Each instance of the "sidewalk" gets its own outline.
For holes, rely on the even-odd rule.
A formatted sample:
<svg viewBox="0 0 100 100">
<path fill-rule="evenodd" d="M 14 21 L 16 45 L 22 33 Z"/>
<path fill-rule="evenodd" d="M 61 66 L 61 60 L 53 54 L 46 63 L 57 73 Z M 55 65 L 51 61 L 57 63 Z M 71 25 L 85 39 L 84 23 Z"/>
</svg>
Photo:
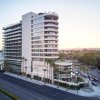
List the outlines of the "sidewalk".
<svg viewBox="0 0 100 100">
<path fill-rule="evenodd" d="M 82 96 L 91 97 L 99 97 L 100 95 L 100 86 L 92 86 L 93 91 L 89 92 L 91 91 L 84 91 L 84 89 L 81 89 L 77 91 L 77 90 L 68 89 L 61 87 L 58 88 L 58 86 L 51 84 L 48 83 L 44 84 L 44 82 L 33 79 L 28 78 L 28 77 L 15 74 L 7 72 L 5 72 L 6 75 L 10 75 L 10 76 L 18 78 L 26 81 L 34 83 L 40 85 L 46 85 L 50 87 L 51 87 L 65 91 L 66 91 L 70 93 L 71 93 Z"/>
</svg>

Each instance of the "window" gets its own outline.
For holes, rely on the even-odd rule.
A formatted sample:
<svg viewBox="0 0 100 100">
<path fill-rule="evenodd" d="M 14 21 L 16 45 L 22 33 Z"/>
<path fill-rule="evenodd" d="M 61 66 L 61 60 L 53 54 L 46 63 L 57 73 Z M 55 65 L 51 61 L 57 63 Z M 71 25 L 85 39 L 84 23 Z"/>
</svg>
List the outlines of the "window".
<svg viewBox="0 0 100 100">
<path fill-rule="evenodd" d="M 31 24 L 33 24 L 33 20 L 31 20 Z"/>
<path fill-rule="evenodd" d="M 31 32 L 33 32 L 33 29 L 31 29 Z"/>
<path fill-rule="evenodd" d="M 31 16 L 32 19 L 34 16 Z"/>
<path fill-rule="evenodd" d="M 33 25 L 31 25 L 31 28 L 33 28 Z"/>
<path fill-rule="evenodd" d="M 31 33 L 31 36 L 33 36 L 33 33 Z"/>
</svg>

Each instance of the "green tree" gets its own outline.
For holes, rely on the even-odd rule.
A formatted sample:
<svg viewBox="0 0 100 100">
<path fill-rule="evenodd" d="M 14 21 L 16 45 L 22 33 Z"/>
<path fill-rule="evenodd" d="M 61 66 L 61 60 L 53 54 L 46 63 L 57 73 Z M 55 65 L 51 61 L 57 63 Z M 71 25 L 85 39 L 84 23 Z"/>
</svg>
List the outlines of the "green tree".
<svg viewBox="0 0 100 100">
<path fill-rule="evenodd" d="M 47 65 L 49 65 L 49 79 L 51 79 L 52 80 L 52 84 L 55 81 L 53 79 L 55 78 L 53 77 L 54 75 L 53 71 L 54 71 L 54 68 L 55 68 L 55 59 L 45 59 L 45 61 L 47 63 Z M 51 72 L 51 75 L 50 75 L 50 72 Z M 53 76 L 52 75 L 53 75 Z"/>
<path fill-rule="evenodd" d="M 66 54 L 64 53 L 59 53 L 59 59 L 62 61 L 66 59 Z"/>
<path fill-rule="evenodd" d="M 13 69 L 11 69 L 9 60 L 5 59 L 4 62 L 4 69 L 7 71 L 11 71 Z"/>
<path fill-rule="evenodd" d="M 96 65 L 99 70 L 100 70 L 100 57 L 97 57 L 96 60 Z"/>
</svg>

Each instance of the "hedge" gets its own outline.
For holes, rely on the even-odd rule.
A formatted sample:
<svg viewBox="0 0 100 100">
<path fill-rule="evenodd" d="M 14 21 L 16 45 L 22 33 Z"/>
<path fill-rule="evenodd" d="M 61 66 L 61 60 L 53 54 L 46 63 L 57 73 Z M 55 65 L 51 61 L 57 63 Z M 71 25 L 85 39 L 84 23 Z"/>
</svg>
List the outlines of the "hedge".
<svg viewBox="0 0 100 100">
<path fill-rule="evenodd" d="M 69 84 L 56 81 L 54 81 L 55 85 L 58 85 L 65 88 L 74 89 L 80 89 L 85 86 L 83 85 L 85 84 L 80 83 L 82 84 L 76 85 L 69 85 Z"/>
<path fill-rule="evenodd" d="M 52 81 L 50 79 L 46 78 L 43 77 L 43 82 L 52 83 Z M 42 77 L 35 75 L 32 77 L 37 80 L 40 80 L 41 82 L 42 78 Z"/>
<path fill-rule="evenodd" d="M 31 78 L 31 75 L 29 74 L 26 75 L 28 76 L 26 77 Z"/>
<path fill-rule="evenodd" d="M 43 76 L 43 81 L 48 83 L 52 83 L 51 79 L 47 78 L 44 78 Z"/>
<path fill-rule="evenodd" d="M 36 75 L 34 75 L 33 78 L 37 80 L 41 80 L 42 78 Z"/>
<path fill-rule="evenodd" d="M 18 97 L 10 93 L 5 90 L 2 90 L 0 87 L 0 92 L 1 92 L 13 100 L 20 100 Z"/>
</svg>

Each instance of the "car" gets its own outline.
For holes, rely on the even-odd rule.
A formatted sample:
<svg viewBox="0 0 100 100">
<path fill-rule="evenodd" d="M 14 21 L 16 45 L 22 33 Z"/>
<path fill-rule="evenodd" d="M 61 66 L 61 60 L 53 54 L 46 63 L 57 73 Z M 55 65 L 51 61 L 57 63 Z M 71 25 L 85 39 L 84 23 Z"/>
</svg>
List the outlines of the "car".
<svg viewBox="0 0 100 100">
<path fill-rule="evenodd" d="M 87 78 L 87 74 L 85 73 L 81 73 L 82 76 L 86 78 Z"/>
<path fill-rule="evenodd" d="M 92 81 L 91 84 L 95 86 L 99 86 L 98 85 L 96 82 Z"/>
<path fill-rule="evenodd" d="M 93 78 L 94 81 L 99 81 L 99 79 L 97 78 Z"/>
<path fill-rule="evenodd" d="M 93 79 L 91 75 L 88 75 L 89 80 L 90 79 Z"/>
</svg>

